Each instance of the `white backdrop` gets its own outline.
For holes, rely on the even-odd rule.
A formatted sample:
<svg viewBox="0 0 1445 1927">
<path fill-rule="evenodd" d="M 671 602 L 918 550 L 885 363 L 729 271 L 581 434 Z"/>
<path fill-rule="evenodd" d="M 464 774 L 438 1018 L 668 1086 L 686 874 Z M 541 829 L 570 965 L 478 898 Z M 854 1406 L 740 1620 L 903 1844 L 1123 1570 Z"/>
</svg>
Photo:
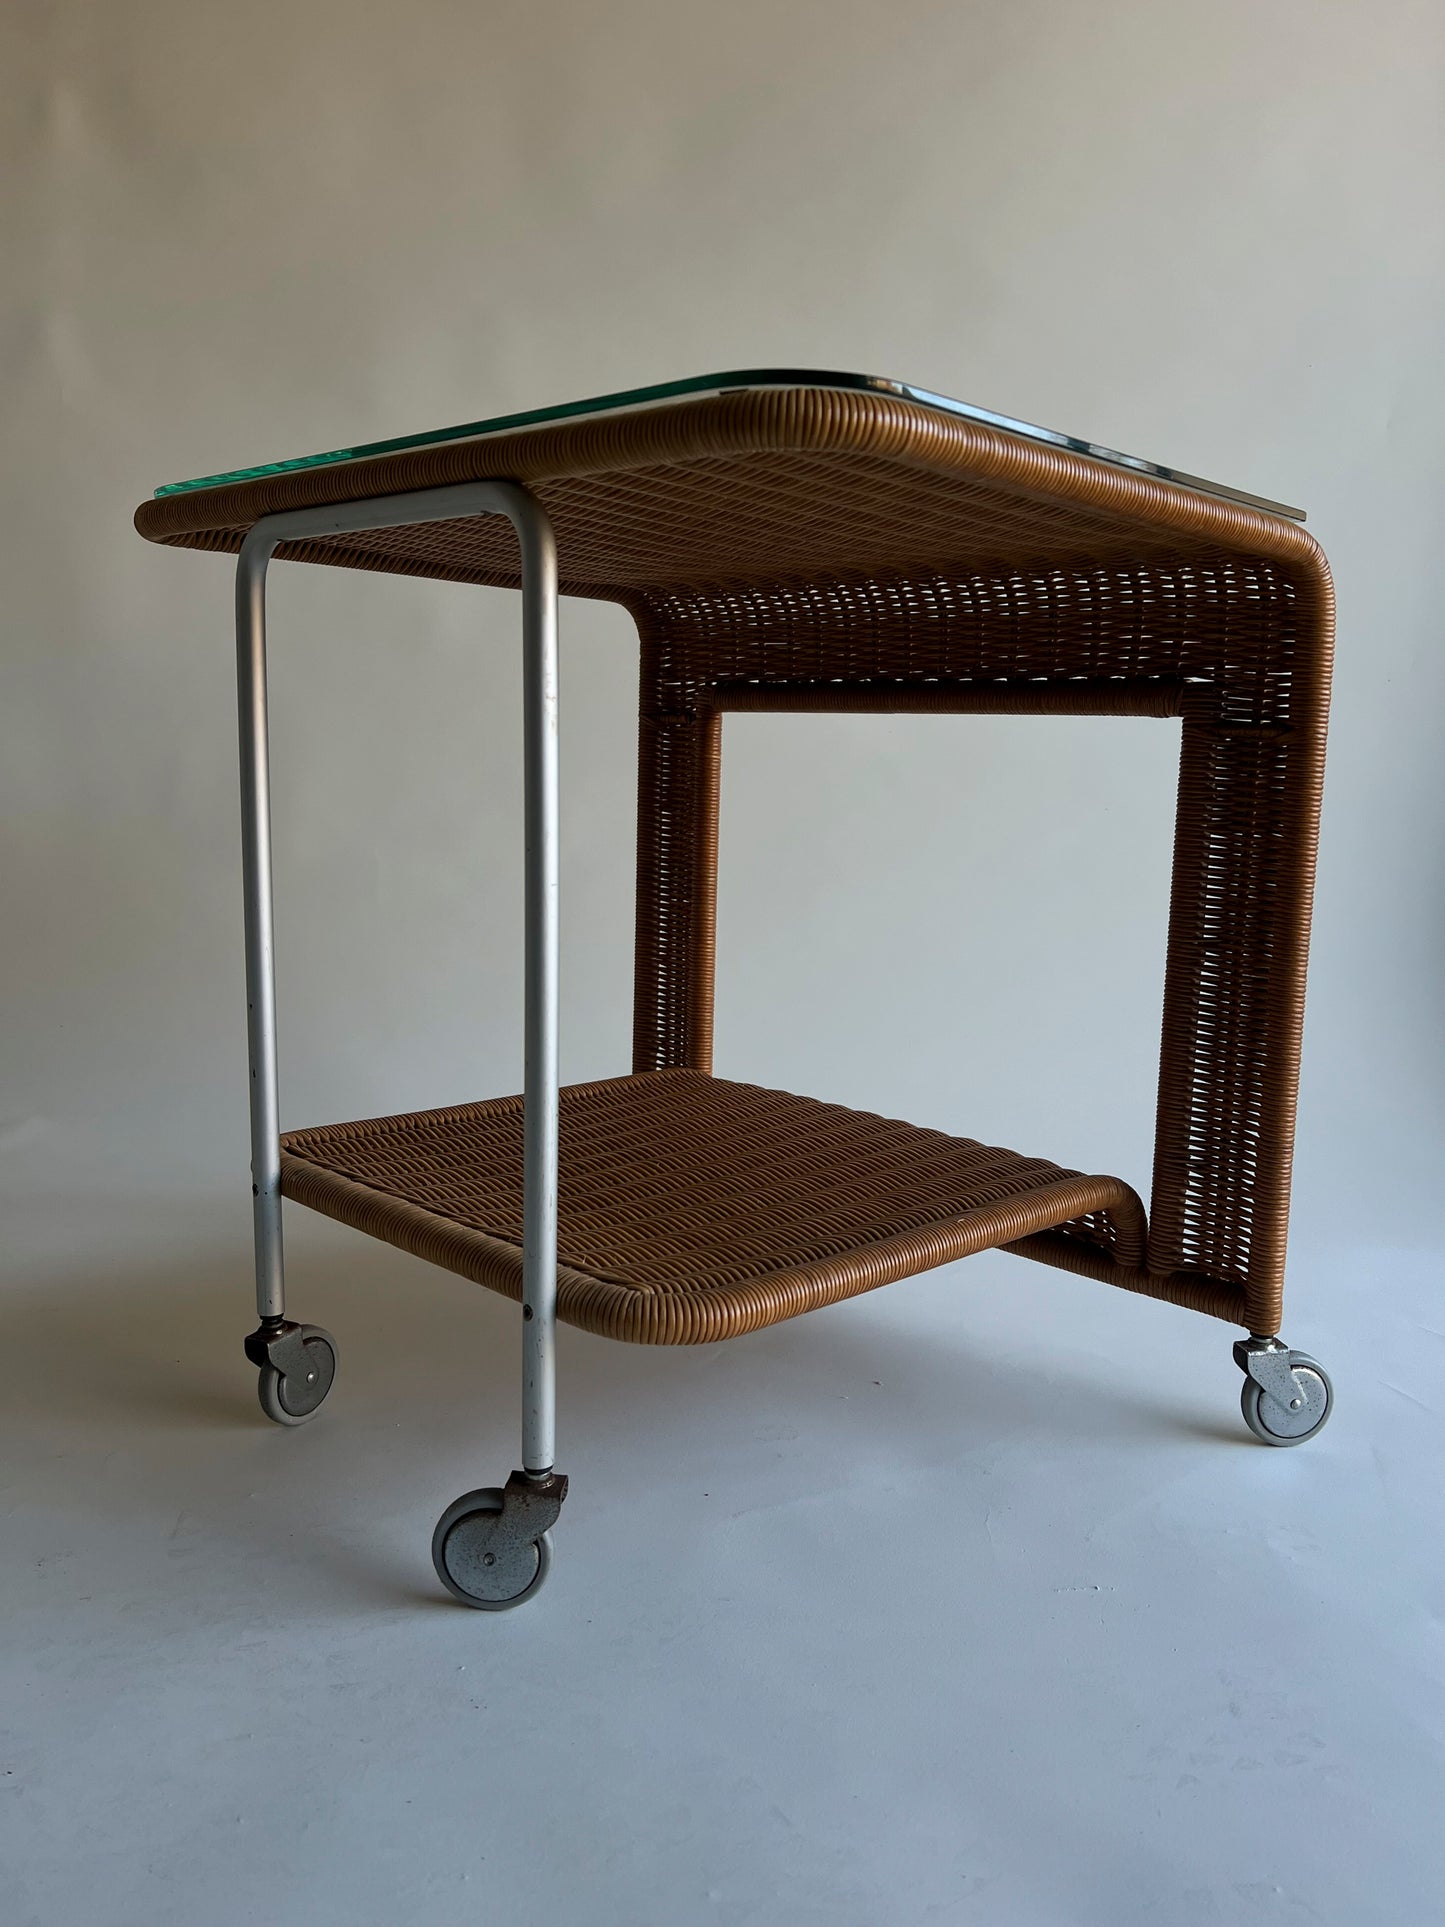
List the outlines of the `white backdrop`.
<svg viewBox="0 0 1445 1927">
<path fill-rule="evenodd" d="M 5 1183 L 19 1192 L 236 1187 L 244 1140 L 228 565 L 144 547 L 128 528 L 132 505 L 161 480 L 719 367 L 788 362 L 890 373 L 1306 505 L 1338 573 L 1341 640 L 1303 1100 L 1296 1234 L 1430 1240 L 1440 1143 L 1442 786 L 1434 743 L 1445 670 L 1436 642 L 1442 496 L 1439 14 L 1429 4 L 995 5 L 351 5 L 144 3 L 19 5 L 6 10 L 4 436 Z M 734 719 L 726 741 L 719 1065 L 1146 1179 L 1174 730 L 1149 724 Z M 516 615 L 505 595 L 281 570 L 275 600 L 276 749 L 285 1120 L 291 1124 L 491 1093 L 518 1082 Z M 634 649 L 618 611 L 565 609 L 566 1067 L 581 1076 L 626 1066 Z"/>
</svg>

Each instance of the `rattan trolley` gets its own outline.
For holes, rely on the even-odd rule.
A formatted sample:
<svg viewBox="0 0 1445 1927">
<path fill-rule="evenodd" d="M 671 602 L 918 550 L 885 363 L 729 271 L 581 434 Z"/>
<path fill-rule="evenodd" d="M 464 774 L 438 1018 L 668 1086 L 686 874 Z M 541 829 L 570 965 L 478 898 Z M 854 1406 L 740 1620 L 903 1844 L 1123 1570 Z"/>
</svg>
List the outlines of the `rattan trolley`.
<svg viewBox="0 0 1445 1927">
<path fill-rule="evenodd" d="M 1327 716 L 1333 613 L 1329 568 L 1296 511 L 898 384 L 840 373 L 732 373 L 171 486 L 137 510 L 139 532 L 168 545 L 235 552 L 258 1329 L 245 1341 L 268 1417 L 296 1425 L 317 1411 L 335 1378 L 335 1340 L 285 1315 L 280 1200 L 292 1198 L 522 1303 L 523 1463 L 504 1486 L 469 1491 L 442 1514 L 432 1542 L 438 1576 L 461 1602 L 496 1611 L 531 1597 L 545 1580 L 566 1480 L 554 1467 L 555 1320 L 635 1343 L 681 1344 L 727 1339 L 994 1246 L 1236 1324 L 1245 1420 L 1263 1442 L 1295 1445 L 1325 1424 L 1333 1395 L 1325 1371 L 1279 1338 L 1306 957 Z M 710 1074 L 721 718 L 732 710 L 1178 716 L 1182 741 L 1150 1211 L 1125 1181 Z M 271 557 L 522 588 L 526 828 L 526 1043 L 524 1096 L 281 1134 L 277 1095 L 266 702 L 265 583 Z M 629 1075 L 557 1089 L 557 598 L 559 592 L 621 602 L 637 621 L 641 666 L 634 1046 Z"/>
</svg>

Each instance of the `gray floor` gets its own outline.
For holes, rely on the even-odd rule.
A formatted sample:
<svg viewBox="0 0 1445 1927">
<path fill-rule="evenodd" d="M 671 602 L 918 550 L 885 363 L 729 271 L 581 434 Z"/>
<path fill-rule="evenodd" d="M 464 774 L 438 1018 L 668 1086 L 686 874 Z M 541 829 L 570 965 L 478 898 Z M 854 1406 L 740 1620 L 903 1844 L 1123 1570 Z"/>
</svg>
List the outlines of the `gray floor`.
<svg viewBox="0 0 1445 1927">
<path fill-rule="evenodd" d="M 31 1258 L 6 1294 L 3 1622 L 6 1659 L 0 1787 L 8 1927 L 506 1922 L 515 1927 L 905 1927 L 931 1922 L 1050 1923 L 1427 1922 L 1445 1917 L 1445 1545 L 1439 1529 L 1445 1336 L 1434 1260 L 1299 1252 L 1292 1335 L 1334 1370 L 1340 1404 L 1326 1436 L 1301 1451 L 1268 1452 L 1243 1433 L 1226 1328 L 997 1256 L 721 1348 L 651 1353 L 564 1334 L 562 1432 L 572 1485 L 550 1587 L 529 1610 L 494 1618 L 447 1605 L 430 1572 L 427 1537 L 439 1508 L 468 1485 L 500 1479 L 513 1462 L 515 1314 L 495 1299 L 301 1213 L 293 1214 L 293 1304 L 339 1335 L 343 1377 L 322 1419 L 293 1433 L 262 1421 L 242 1358 L 247 1266 L 236 1212 L 120 1205 L 66 1223 L 67 1263 Z"/>
</svg>

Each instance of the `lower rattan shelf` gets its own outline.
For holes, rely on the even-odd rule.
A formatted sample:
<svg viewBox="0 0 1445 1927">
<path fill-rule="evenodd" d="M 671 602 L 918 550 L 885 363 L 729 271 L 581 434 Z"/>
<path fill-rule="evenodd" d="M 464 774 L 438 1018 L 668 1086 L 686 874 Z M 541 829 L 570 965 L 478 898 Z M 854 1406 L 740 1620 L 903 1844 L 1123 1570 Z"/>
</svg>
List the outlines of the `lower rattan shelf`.
<svg viewBox="0 0 1445 1927">
<path fill-rule="evenodd" d="M 1060 1246 L 1077 1252 L 1080 1269 L 1142 1260 L 1143 1212 L 1133 1190 L 1116 1178 L 1080 1175 L 1041 1160 L 803 1097 L 672 1069 L 563 1088 L 560 1101 L 559 1316 L 605 1336 L 645 1343 L 703 1342 L 731 1337 L 958 1258 L 1063 1228 Z M 521 1296 L 522 1100 L 514 1098 L 301 1131 L 282 1138 L 284 1195 L 516 1299 Z"/>
</svg>

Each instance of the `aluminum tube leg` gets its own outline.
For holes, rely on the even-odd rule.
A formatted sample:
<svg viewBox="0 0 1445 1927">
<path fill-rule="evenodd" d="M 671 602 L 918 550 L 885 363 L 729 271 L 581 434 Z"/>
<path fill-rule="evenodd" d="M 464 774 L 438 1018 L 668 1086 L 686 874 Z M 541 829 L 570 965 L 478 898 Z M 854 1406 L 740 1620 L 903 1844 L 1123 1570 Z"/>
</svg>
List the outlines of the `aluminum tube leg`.
<svg viewBox="0 0 1445 1927">
<path fill-rule="evenodd" d="M 551 1471 L 555 1457 L 556 1260 L 558 1175 L 559 867 L 557 575 L 554 537 L 543 510 L 526 496 L 512 510 L 522 555 L 524 718 L 525 908 L 523 1339 L 523 1469 L 537 1476 Z"/>
<path fill-rule="evenodd" d="M 275 542 L 250 537 L 241 548 L 236 580 L 237 657 L 246 983 L 250 1077 L 250 1131 L 257 1310 L 262 1322 L 284 1317 L 284 1279 L 280 1179 L 278 1073 L 276 1026 L 265 615 L 266 574 Z"/>
<path fill-rule="evenodd" d="M 433 1559 L 442 1582 L 463 1604 L 502 1611 L 534 1595 L 550 1571 L 552 1527 L 567 1493 L 567 1479 L 554 1470 L 558 1104 L 559 867 L 557 573 L 554 536 L 544 509 L 524 488 L 506 480 L 474 482 L 263 517 L 245 540 L 237 575 L 248 986 L 252 1073 L 252 1128 L 258 1294 L 264 1329 L 248 1339 L 248 1353 L 262 1368 L 262 1406 L 282 1423 L 298 1423 L 326 1395 L 336 1356 L 329 1334 L 282 1319 L 281 1238 L 265 686 L 264 583 L 267 562 L 279 544 L 487 514 L 507 515 L 519 541 L 523 594 L 525 855 L 525 1018 L 523 1306 L 523 1470 L 513 1473 L 505 1489 L 487 1488 L 465 1494 L 444 1512 L 433 1535 Z"/>
</svg>

